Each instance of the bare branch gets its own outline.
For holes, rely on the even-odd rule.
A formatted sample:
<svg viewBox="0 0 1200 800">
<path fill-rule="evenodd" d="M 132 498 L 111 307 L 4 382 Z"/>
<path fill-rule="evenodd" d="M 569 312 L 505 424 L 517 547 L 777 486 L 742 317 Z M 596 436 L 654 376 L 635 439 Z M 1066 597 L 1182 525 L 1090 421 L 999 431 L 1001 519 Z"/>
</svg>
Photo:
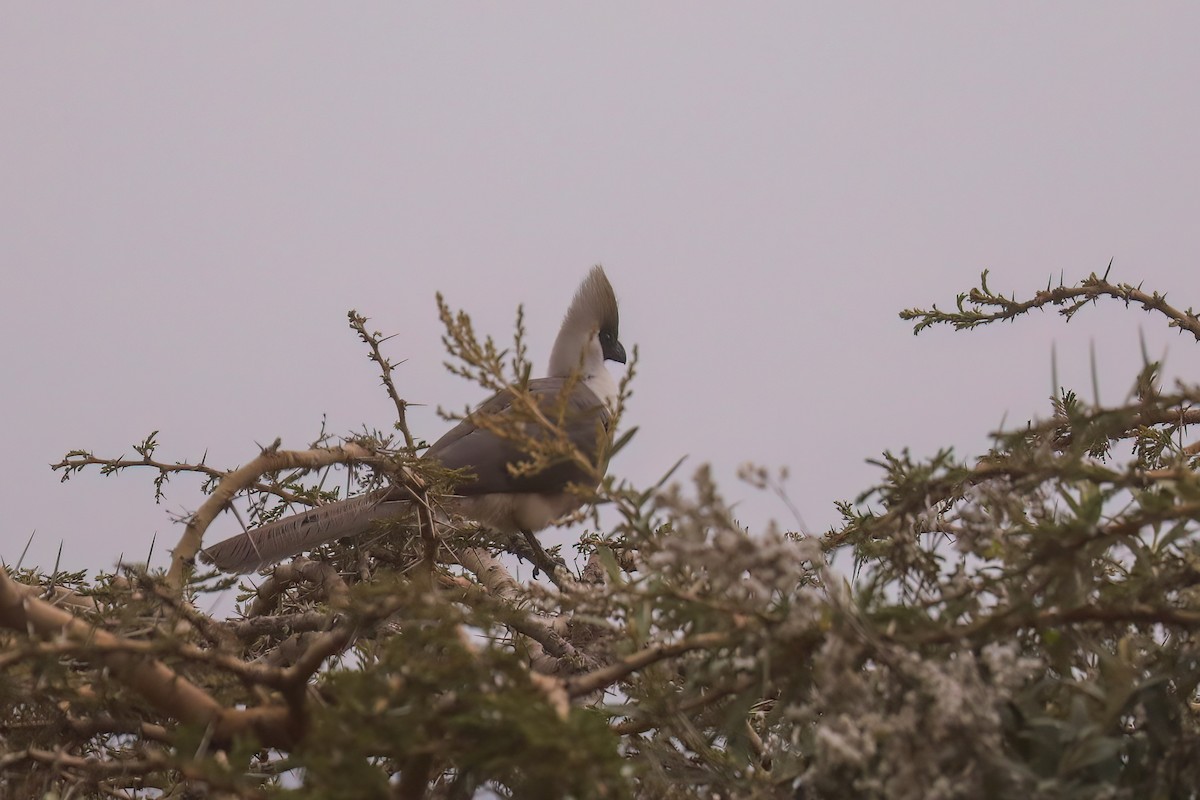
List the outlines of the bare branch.
<svg viewBox="0 0 1200 800">
<path fill-rule="evenodd" d="M 392 378 L 393 365 L 390 360 L 383 356 L 380 347 L 384 340 L 378 332 L 371 333 L 366 330 L 366 323 L 369 319 L 352 310 L 348 314 L 351 328 L 358 333 L 359 337 L 370 349 L 369 359 L 379 366 L 381 373 L 381 381 L 397 410 L 397 427 L 403 434 L 408 452 L 412 455 L 416 450 L 416 444 L 407 424 L 406 413 L 408 403 L 400 397 Z"/>
<path fill-rule="evenodd" d="M 182 587 L 185 567 L 192 563 L 201 546 L 203 535 L 209 525 L 237 494 L 253 484 L 262 475 L 283 469 L 297 468 L 316 469 L 338 463 L 348 463 L 369 459 L 374 454 L 356 443 L 347 443 L 339 447 L 325 448 L 303 451 L 281 451 L 277 440 L 249 463 L 227 474 L 221 481 L 217 488 L 188 522 L 185 531 L 173 553 L 171 566 L 167 577 L 169 585 L 177 589 Z"/>
<path fill-rule="evenodd" d="M 254 733 L 264 745 L 291 746 L 304 734 L 305 722 L 280 706 L 251 709 L 225 709 L 208 693 L 151 656 L 137 652 L 138 643 L 123 639 L 77 619 L 71 614 L 34 597 L 11 579 L 5 569 L 0 565 L 0 625 L 25 634 L 52 637 L 61 636 L 90 645 L 90 659 L 98 666 L 106 667 L 118 680 L 143 697 L 157 710 L 182 722 L 211 726 L 216 738 L 226 741 L 238 734 Z"/>
<path fill-rule="evenodd" d="M 588 673 L 570 678 L 567 682 L 568 693 L 572 697 L 579 697 L 605 688 L 635 672 L 654 663 L 693 651 L 714 649 L 726 646 L 733 642 L 733 638 L 726 632 L 712 632 L 694 636 L 672 643 L 657 644 L 636 652 L 615 663 Z"/>
<path fill-rule="evenodd" d="M 1148 312 L 1157 312 L 1168 318 L 1170 326 L 1190 333 L 1200 342 L 1200 319 L 1192 309 L 1181 310 L 1168 304 L 1165 296 L 1155 292 L 1148 294 L 1129 284 L 1112 284 L 1108 280 L 1093 273 L 1074 287 L 1060 286 L 1039 291 L 1030 300 L 1018 301 L 993 293 L 987 286 L 987 270 L 981 275 L 981 286 L 964 295 L 958 295 L 958 312 L 942 312 L 935 306 L 928 310 L 910 309 L 901 312 L 900 317 L 906 320 L 917 320 L 914 333 L 936 324 L 951 324 L 957 331 L 1001 321 L 1009 321 L 1032 310 L 1050 305 L 1067 306 L 1058 312 L 1069 320 L 1084 306 L 1105 297 L 1139 305 Z M 980 309 L 996 309 L 979 311 L 965 309 L 965 303 Z"/>
</svg>

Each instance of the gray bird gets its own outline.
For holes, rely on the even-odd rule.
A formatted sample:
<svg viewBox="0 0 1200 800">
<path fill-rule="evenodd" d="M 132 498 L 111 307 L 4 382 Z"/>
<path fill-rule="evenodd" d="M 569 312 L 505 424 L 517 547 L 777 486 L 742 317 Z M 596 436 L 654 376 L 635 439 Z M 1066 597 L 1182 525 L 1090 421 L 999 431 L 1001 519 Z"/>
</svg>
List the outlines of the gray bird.
<svg viewBox="0 0 1200 800">
<path fill-rule="evenodd" d="M 478 424 L 482 416 L 514 415 L 512 394 L 504 390 L 487 400 L 433 444 L 423 456 L 466 475 L 447 506 L 454 513 L 503 534 L 523 533 L 536 548 L 532 535 L 583 504 L 579 492 L 569 490 L 570 485 L 597 486 L 597 474 L 603 474 L 610 416 L 618 395 L 618 384 L 605 365 L 607 359 L 624 364 L 627 356 L 618 336 L 618 306 L 611 286 L 600 266 L 593 267 L 573 297 L 553 347 L 547 377 L 529 381 L 529 391 L 545 414 L 555 420 L 562 411 L 562 426 L 571 442 L 600 472 L 590 471 L 566 458 L 529 475 L 508 467 L 530 460 L 520 444 Z M 365 532 L 373 522 L 398 516 L 413 497 L 405 487 L 389 487 L 278 520 L 217 543 L 201 552 L 200 558 L 226 572 L 250 572 L 335 539 Z M 536 440 L 550 435 L 541 425 L 525 422 L 525 433 Z"/>
</svg>

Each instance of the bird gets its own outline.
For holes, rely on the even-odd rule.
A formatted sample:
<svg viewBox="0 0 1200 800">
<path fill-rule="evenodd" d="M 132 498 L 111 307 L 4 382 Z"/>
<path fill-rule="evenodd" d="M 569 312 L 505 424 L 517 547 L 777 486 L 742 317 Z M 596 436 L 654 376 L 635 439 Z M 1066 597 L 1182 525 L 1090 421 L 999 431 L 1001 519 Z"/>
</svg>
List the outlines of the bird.
<svg viewBox="0 0 1200 800">
<path fill-rule="evenodd" d="M 524 429 L 526 440 L 545 440 L 551 433 L 514 407 L 514 392 L 506 388 L 484 401 L 421 455 L 460 476 L 446 505 L 455 514 L 501 534 L 522 534 L 537 554 L 545 556 L 533 535 L 584 504 L 580 487 L 595 489 L 606 470 L 610 429 L 619 394 L 619 384 L 607 368 L 607 361 L 626 364 L 626 351 L 619 338 L 619 315 L 615 292 L 599 264 L 588 272 L 568 307 L 551 352 L 546 377 L 528 380 L 527 391 L 545 417 L 558 420 L 570 443 L 596 467 L 590 471 L 574 459 L 564 458 L 547 463 L 539 471 L 512 468 L 531 461 L 521 441 L 505 435 L 505 418 Z M 414 499 L 407 487 L 393 486 L 324 505 L 246 531 L 200 551 L 200 559 L 227 573 L 252 572 L 336 539 L 366 532 L 374 522 L 399 516 Z"/>
</svg>

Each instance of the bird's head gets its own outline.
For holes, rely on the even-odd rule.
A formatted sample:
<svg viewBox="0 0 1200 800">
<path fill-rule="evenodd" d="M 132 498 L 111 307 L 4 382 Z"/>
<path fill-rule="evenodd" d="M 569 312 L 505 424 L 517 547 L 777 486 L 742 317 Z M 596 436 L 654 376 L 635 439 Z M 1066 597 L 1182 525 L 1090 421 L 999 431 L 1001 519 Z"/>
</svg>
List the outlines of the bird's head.
<svg viewBox="0 0 1200 800">
<path fill-rule="evenodd" d="M 578 289 L 567 311 L 551 357 L 550 376 L 567 376 L 582 364 L 585 374 L 603 367 L 603 362 L 609 360 L 624 364 L 626 360 L 626 352 L 619 338 L 619 312 L 615 294 L 602 268 L 596 265 L 590 271 Z"/>
</svg>

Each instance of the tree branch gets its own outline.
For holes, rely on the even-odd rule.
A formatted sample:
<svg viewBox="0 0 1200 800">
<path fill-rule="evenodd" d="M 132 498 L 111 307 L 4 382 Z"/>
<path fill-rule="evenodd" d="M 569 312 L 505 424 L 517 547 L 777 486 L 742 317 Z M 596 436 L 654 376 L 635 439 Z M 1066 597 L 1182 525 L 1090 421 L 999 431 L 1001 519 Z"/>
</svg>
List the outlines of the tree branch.
<svg viewBox="0 0 1200 800">
<path fill-rule="evenodd" d="M 115 635 L 78 619 L 71 614 L 31 595 L 31 590 L 13 581 L 4 567 L 0 566 L 0 625 L 28 636 L 63 637 L 89 646 L 82 655 L 95 665 L 106 668 L 119 681 L 140 695 L 158 711 L 184 723 L 210 726 L 217 741 L 228 741 L 235 736 L 253 733 L 264 746 L 291 747 L 303 736 L 308 721 L 279 706 L 245 709 L 226 709 L 208 693 L 148 654 L 135 652 L 142 644 Z"/>
<path fill-rule="evenodd" d="M 651 664 L 692 651 L 717 648 L 730 644 L 734 639 L 726 632 L 711 632 L 690 637 L 673 643 L 657 644 L 636 652 L 615 663 L 594 671 L 568 679 L 566 683 L 569 695 L 574 698 L 602 689 Z"/>
<path fill-rule="evenodd" d="M 368 460 L 373 453 L 357 443 L 347 443 L 339 447 L 313 449 L 306 451 L 282 451 L 278 449 L 281 442 L 277 440 L 249 463 L 225 475 L 213 493 L 189 520 L 184 533 L 173 553 L 171 566 L 167 576 L 168 585 L 177 590 L 182 588 L 186 566 L 191 564 L 201 547 L 203 534 L 219 513 L 242 491 L 255 483 L 263 474 L 289 468 L 317 469 L 334 464 Z"/>
</svg>

